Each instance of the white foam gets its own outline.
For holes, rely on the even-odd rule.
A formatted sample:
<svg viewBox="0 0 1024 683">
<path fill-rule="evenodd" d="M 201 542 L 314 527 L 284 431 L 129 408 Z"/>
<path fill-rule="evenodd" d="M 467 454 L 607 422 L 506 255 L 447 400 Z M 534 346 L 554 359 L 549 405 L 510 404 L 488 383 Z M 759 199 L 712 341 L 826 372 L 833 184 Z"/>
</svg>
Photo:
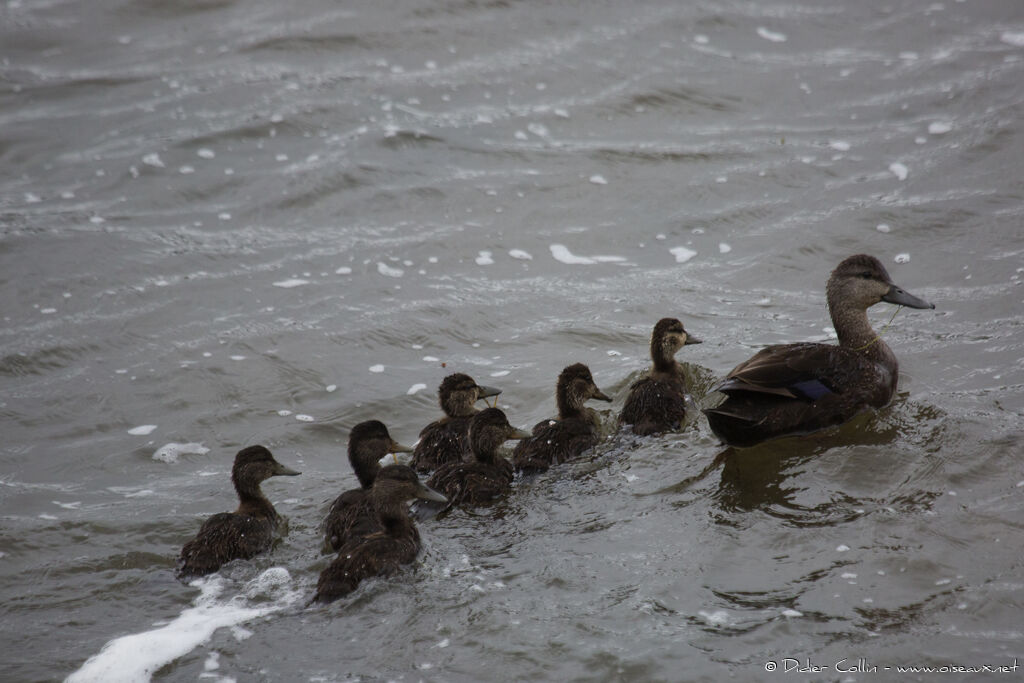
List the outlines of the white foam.
<svg viewBox="0 0 1024 683">
<path fill-rule="evenodd" d="M 286 409 L 282 409 L 277 411 L 278 416 L 286 417 L 291 415 L 292 411 Z"/>
<path fill-rule="evenodd" d="M 334 273 L 341 275 L 347 275 L 353 273 L 352 268 L 345 266 L 343 266 L 336 269 Z"/>
<path fill-rule="evenodd" d="M 522 260 L 532 260 L 532 255 L 527 252 L 523 250 L 517 249 L 513 249 L 508 252 L 510 257 Z"/>
<path fill-rule="evenodd" d="M 757 27 L 756 31 L 759 36 L 766 40 L 773 42 L 787 42 L 787 36 L 783 33 L 772 31 L 764 27 Z"/>
<path fill-rule="evenodd" d="M 377 269 L 380 274 L 388 277 L 399 278 L 404 275 L 404 270 L 399 268 L 392 267 L 382 262 L 377 262 Z"/>
<path fill-rule="evenodd" d="M 152 457 L 155 460 L 170 463 L 176 462 L 181 455 L 193 454 L 198 455 L 204 455 L 208 453 L 210 449 L 205 447 L 202 443 L 191 442 L 185 443 L 170 442 L 162 446 L 155 451 Z"/>
<path fill-rule="evenodd" d="M 493 252 L 484 250 L 479 252 L 478 256 L 476 257 L 475 262 L 479 265 L 494 265 Z"/>
<path fill-rule="evenodd" d="M 422 383 L 416 383 L 410 387 L 407 391 L 407 395 L 414 395 L 420 391 L 427 389 L 427 385 Z"/>
<path fill-rule="evenodd" d="M 696 34 L 693 39 L 695 43 L 702 44 L 709 44 L 709 36 L 702 34 Z"/>
<path fill-rule="evenodd" d="M 910 253 L 898 253 L 894 258 L 895 263 L 906 263 L 910 261 Z"/>
<path fill-rule="evenodd" d="M 714 612 L 708 612 L 701 609 L 698 613 L 709 625 L 722 625 L 730 622 L 730 617 L 729 613 L 723 610 L 718 610 Z"/>
<path fill-rule="evenodd" d="M 899 162 L 895 162 L 889 165 L 889 169 L 900 181 L 905 180 L 908 176 L 909 172 L 907 166 Z"/>
<path fill-rule="evenodd" d="M 562 263 L 573 265 L 587 265 L 596 263 L 597 262 L 588 257 L 577 256 L 572 254 L 567 247 L 561 244 L 552 244 L 549 248 L 553 258 Z"/>
<path fill-rule="evenodd" d="M 669 249 L 670 253 L 674 255 L 677 263 L 684 263 L 696 256 L 697 252 L 688 248 L 680 246 Z"/>
<path fill-rule="evenodd" d="M 31 192 L 25 192 L 24 195 L 24 199 L 26 203 L 38 203 L 42 201 L 41 197 Z"/>
<path fill-rule="evenodd" d="M 146 155 L 142 158 L 142 162 L 147 165 L 159 168 L 164 168 L 165 164 L 157 153 L 151 153 Z"/>
<path fill-rule="evenodd" d="M 510 370 L 499 370 L 501 371 L 497 371 L 490 373 L 491 378 L 492 377 L 502 377 L 506 376 L 510 374 Z"/>
<path fill-rule="evenodd" d="M 197 152 L 198 156 L 204 159 L 213 159 L 215 156 L 215 152 L 208 148 L 200 148 Z"/>
<path fill-rule="evenodd" d="M 836 547 L 836 551 L 839 552 L 845 552 L 850 550 L 850 547 L 844 544 L 840 544 L 840 545 Z"/>
<path fill-rule="evenodd" d="M 840 151 L 848 151 L 851 147 L 850 143 L 846 141 L 839 140 L 829 141 L 829 146 L 833 149 Z"/>
<path fill-rule="evenodd" d="M 888 224 L 882 223 L 876 226 L 876 230 L 883 233 L 888 233 L 891 231 L 891 227 Z"/>
<path fill-rule="evenodd" d="M 141 425 L 130 429 L 126 431 L 132 435 L 139 435 L 141 436 L 148 435 L 157 429 L 157 425 Z"/>
<path fill-rule="evenodd" d="M 602 176 L 598 174 L 594 174 L 589 178 L 589 182 L 593 184 L 604 185 L 608 184 L 608 181 Z"/>
<path fill-rule="evenodd" d="M 178 168 L 179 173 L 184 175 L 191 174 L 195 172 L 195 168 L 189 165 L 183 165 Z"/>
<path fill-rule="evenodd" d="M 294 416 L 296 420 L 304 422 L 312 422 L 316 419 L 314 417 L 306 414 L 298 414 Z"/>
<path fill-rule="evenodd" d="M 292 288 L 302 286 L 310 283 L 308 280 L 295 278 L 291 279 L 288 279 L 276 282 L 273 283 L 273 286 L 284 288 Z"/>
<path fill-rule="evenodd" d="M 782 611 L 782 615 L 788 618 L 802 617 L 804 614 L 794 609 L 786 609 Z"/>
<path fill-rule="evenodd" d="M 190 585 L 198 587 L 201 592 L 194 602 L 194 606 L 186 609 L 169 623 L 151 630 L 114 639 L 107 643 L 98 654 L 90 658 L 66 679 L 64 683 L 112 683 L 149 681 L 155 672 L 209 640 L 216 630 L 237 625 L 287 608 L 300 600 L 303 593 L 290 588 L 291 578 L 285 568 L 275 567 L 267 570 L 246 586 L 245 594 L 222 601 L 218 599 L 228 582 L 223 577 L 217 576 L 195 580 Z M 260 606 L 255 607 L 249 602 L 258 598 Z"/>
<path fill-rule="evenodd" d="M 729 244 L 724 242 L 720 242 L 718 246 L 719 250 L 721 254 L 725 254 L 731 252 L 732 248 Z"/>
<path fill-rule="evenodd" d="M 234 361 L 241 361 L 246 359 L 246 356 L 242 355 L 232 355 L 231 354 L 230 359 Z"/>
<path fill-rule="evenodd" d="M 1024 47 L 1024 32 L 1003 32 L 1000 37 L 1000 40 L 1005 43 L 1015 46 Z"/>
<path fill-rule="evenodd" d="M 439 361 L 439 358 L 429 355 L 425 355 L 427 356 L 423 356 L 422 360 L 425 362 L 435 362 Z"/>
<path fill-rule="evenodd" d="M 928 128 L 928 132 L 933 135 L 939 135 L 947 133 L 951 131 L 953 126 L 950 122 L 944 121 L 936 121 L 929 124 Z"/>
<path fill-rule="evenodd" d="M 369 367 L 369 371 L 375 373 L 380 373 L 384 372 L 385 366 L 381 364 L 376 364 Z"/>
</svg>

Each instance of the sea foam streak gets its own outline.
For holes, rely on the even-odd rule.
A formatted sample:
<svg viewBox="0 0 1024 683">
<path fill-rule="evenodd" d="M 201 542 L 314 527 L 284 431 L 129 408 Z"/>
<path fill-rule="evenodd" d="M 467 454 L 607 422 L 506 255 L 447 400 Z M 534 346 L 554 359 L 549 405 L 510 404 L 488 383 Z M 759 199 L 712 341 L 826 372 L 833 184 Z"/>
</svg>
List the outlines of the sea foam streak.
<svg viewBox="0 0 1024 683">
<path fill-rule="evenodd" d="M 246 585 L 245 593 L 225 601 L 218 600 L 228 581 L 218 576 L 194 580 L 191 585 L 199 587 L 201 591 L 193 606 L 185 610 L 170 623 L 152 630 L 120 637 L 108 642 L 99 653 L 85 662 L 83 666 L 65 679 L 65 683 L 111 683 L 149 681 L 156 671 L 208 640 L 217 629 L 237 625 L 284 609 L 301 599 L 301 592 L 290 588 L 291 578 L 286 569 L 276 566 L 265 571 Z M 260 607 L 249 606 L 249 598 L 268 596 L 272 597 L 272 603 L 260 602 Z"/>
</svg>

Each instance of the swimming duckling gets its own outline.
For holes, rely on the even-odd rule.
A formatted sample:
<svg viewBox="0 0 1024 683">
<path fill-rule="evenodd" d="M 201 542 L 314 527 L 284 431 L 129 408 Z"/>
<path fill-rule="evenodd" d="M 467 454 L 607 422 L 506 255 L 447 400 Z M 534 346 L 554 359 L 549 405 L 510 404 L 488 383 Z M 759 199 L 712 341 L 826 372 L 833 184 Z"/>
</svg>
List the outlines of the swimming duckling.
<svg viewBox="0 0 1024 683">
<path fill-rule="evenodd" d="M 421 545 L 419 533 L 409 513 L 406 502 L 414 498 L 446 502 L 446 497 L 421 483 L 413 469 L 404 465 L 390 465 L 381 469 L 367 496 L 379 521 L 379 529 L 365 535 L 351 537 L 339 550 L 338 555 L 320 575 L 314 602 L 329 602 L 351 593 L 364 578 L 394 574 L 401 565 L 411 563 L 419 552 Z"/>
<path fill-rule="evenodd" d="M 612 400 L 597 387 L 587 366 L 581 363 L 565 367 L 559 376 L 556 387 L 556 400 L 558 408 L 558 420 L 545 420 L 534 426 L 532 438 L 520 441 L 513 453 L 513 462 L 515 469 L 527 472 L 544 472 L 551 466 L 574 458 L 598 443 L 599 418 L 595 411 L 584 406 L 584 402 L 592 398 L 610 402 Z"/>
<path fill-rule="evenodd" d="M 206 575 L 216 571 L 224 564 L 234 559 L 248 559 L 270 548 L 278 525 L 279 518 L 273 506 L 261 491 L 260 483 L 272 476 L 292 476 L 301 474 L 277 462 L 269 450 L 260 444 L 241 449 L 235 456 L 231 478 L 240 502 L 236 511 L 216 514 L 205 521 L 195 538 L 185 544 L 179 557 L 178 578 Z"/>
<path fill-rule="evenodd" d="M 728 397 L 718 406 L 704 411 L 715 434 L 731 446 L 750 446 L 766 440 L 786 435 L 807 433 L 844 422 L 869 407 L 881 408 L 889 402 L 898 386 L 898 363 L 890 348 L 871 327 L 866 310 L 881 301 L 919 309 L 933 309 L 933 305 L 896 286 L 881 263 L 872 256 L 861 254 L 846 258 L 831 273 L 826 289 L 829 311 L 840 344 L 800 343 L 768 346 L 735 368 L 716 388 Z"/>
<path fill-rule="evenodd" d="M 389 453 L 408 452 L 413 450 L 394 441 L 383 423 L 377 420 L 370 420 L 357 424 L 350 433 L 348 444 L 348 457 L 362 488 L 345 491 L 334 500 L 322 524 L 325 541 L 333 550 L 338 550 L 352 534 L 368 533 L 378 529 L 373 512 L 367 501 L 368 492 L 382 468 L 378 461 Z"/>
<path fill-rule="evenodd" d="M 475 505 L 489 502 L 507 492 L 511 488 L 514 472 L 511 462 L 496 453 L 505 440 L 530 438 L 530 433 L 511 427 L 505 414 L 499 408 L 487 408 L 472 417 L 469 428 L 469 441 L 474 460 L 469 462 L 453 462 L 443 465 L 432 475 L 426 484 L 446 495 L 452 505 L 466 504 Z"/>
<path fill-rule="evenodd" d="M 701 343 L 703 341 L 688 334 L 679 320 L 672 318 L 662 318 L 654 327 L 651 338 L 650 350 L 653 366 L 648 375 L 633 384 L 620 415 L 620 423 L 632 425 L 632 431 L 639 435 L 648 435 L 679 428 L 685 415 L 685 395 L 688 389 L 682 367 L 674 358 L 674 354 L 685 345 Z"/>
<path fill-rule="evenodd" d="M 501 393 L 500 389 L 478 385 L 468 374 L 456 373 L 446 377 L 440 385 L 438 391 L 440 406 L 446 416 L 422 428 L 413 453 L 412 465 L 418 472 L 429 472 L 449 462 L 461 462 L 470 448 L 467 436 L 470 419 L 478 412 L 474 406 L 475 402 L 486 397 L 496 396 Z"/>
</svg>

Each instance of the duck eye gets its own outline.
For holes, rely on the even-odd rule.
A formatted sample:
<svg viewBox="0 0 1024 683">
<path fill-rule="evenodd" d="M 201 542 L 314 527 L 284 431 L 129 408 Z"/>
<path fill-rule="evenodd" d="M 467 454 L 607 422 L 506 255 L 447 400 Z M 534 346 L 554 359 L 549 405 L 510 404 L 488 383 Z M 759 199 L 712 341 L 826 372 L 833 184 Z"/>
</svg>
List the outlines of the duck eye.
<svg viewBox="0 0 1024 683">
<path fill-rule="evenodd" d="M 858 277 L 865 279 L 873 279 L 873 275 L 870 271 L 864 271 L 860 273 L 859 272 Z"/>
</svg>

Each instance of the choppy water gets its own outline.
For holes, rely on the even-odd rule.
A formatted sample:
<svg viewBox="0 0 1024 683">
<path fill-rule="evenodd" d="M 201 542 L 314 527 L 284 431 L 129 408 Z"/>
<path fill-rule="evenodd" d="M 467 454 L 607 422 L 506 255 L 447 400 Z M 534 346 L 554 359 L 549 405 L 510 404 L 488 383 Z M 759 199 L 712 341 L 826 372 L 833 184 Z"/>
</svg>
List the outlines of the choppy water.
<svg viewBox="0 0 1024 683">
<path fill-rule="evenodd" d="M 1018 0 L 847 2 L 550 3 L 534 2 L 73 2 L 10 0 L 0 7 L 0 517 L 0 678 L 7 680 L 365 680 L 780 680 L 790 660 L 828 667 L 801 680 L 883 680 L 903 665 L 1003 666 L 1024 658 L 1022 555 L 1024 536 L 1024 180 L 1024 8 Z M 648 440 L 612 434 L 593 457 L 524 482 L 498 506 L 421 523 L 425 547 L 416 568 L 325 608 L 304 607 L 323 566 L 316 529 L 326 501 L 355 483 L 343 456 L 348 427 L 379 417 L 406 443 L 437 414 L 434 388 L 455 369 L 505 389 L 499 405 L 522 428 L 553 413 L 553 380 L 566 363 L 585 361 L 620 409 L 626 387 L 645 366 L 648 331 L 660 316 L 678 316 L 705 344 L 684 349 L 699 404 L 713 381 L 764 343 L 829 338 L 823 283 L 838 260 L 857 251 L 878 255 L 899 283 L 938 307 L 898 314 L 886 336 L 901 362 L 901 393 L 890 407 L 829 434 L 767 445 L 725 459 L 702 418 L 679 434 Z M 264 485 L 290 529 L 273 552 L 190 587 L 173 579 L 175 555 L 207 515 L 234 507 L 227 474 L 235 450 L 261 442 L 303 476 Z M 879 328 L 891 315 L 882 305 L 871 316 Z"/>
</svg>

